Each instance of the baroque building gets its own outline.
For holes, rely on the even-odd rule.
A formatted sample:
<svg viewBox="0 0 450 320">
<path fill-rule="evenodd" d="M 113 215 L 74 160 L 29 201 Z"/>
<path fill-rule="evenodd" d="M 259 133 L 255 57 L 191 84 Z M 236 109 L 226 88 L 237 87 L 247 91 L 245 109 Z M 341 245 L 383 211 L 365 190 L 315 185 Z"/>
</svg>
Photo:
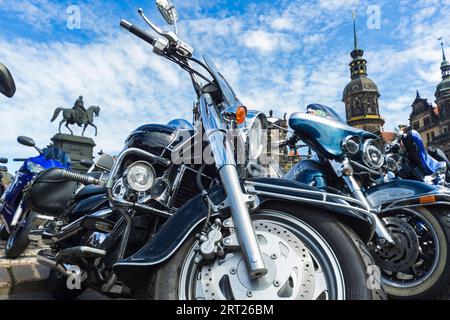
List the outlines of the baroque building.
<svg viewBox="0 0 450 320">
<path fill-rule="evenodd" d="M 435 94 L 436 101 L 435 99 L 436 106 L 434 108 L 426 99 L 422 99 L 418 92 L 415 100 L 412 105 L 412 112 L 410 116 L 410 125 L 421 134 L 422 139 L 427 147 L 434 147 L 442 149 L 447 154 L 445 155 L 450 156 L 450 63 L 447 61 L 445 53 L 444 44 L 441 42 L 443 60 L 441 64 L 442 81 L 437 86 Z"/>
<path fill-rule="evenodd" d="M 410 116 L 410 121 L 411 127 L 415 130 L 419 132 L 426 147 L 431 146 L 431 144 L 439 134 L 439 118 L 437 108 L 432 105 L 428 100 L 421 97 L 417 90 L 416 98 L 412 105 L 412 112 Z"/>
<path fill-rule="evenodd" d="M 385 121 L 380 115 L 379 110 L 379 105 L 378 100 L 380 96 L 377 85 L 368 77 L 367 68 L 367 60 L 363 59 L 364 51 L 358 47 L 358 39 L 356 29 L 356 23 L 355 16 L 353 16 L 354 40 L 354 48 L 351 54 L 352 59 L 350 65 L 351 80 L 345 88 L 343 94 L 343 102 L 345 103 L 347 123 L 351 126 L 363 129 L 379 135 L 381 135 Z"/>
</svg>

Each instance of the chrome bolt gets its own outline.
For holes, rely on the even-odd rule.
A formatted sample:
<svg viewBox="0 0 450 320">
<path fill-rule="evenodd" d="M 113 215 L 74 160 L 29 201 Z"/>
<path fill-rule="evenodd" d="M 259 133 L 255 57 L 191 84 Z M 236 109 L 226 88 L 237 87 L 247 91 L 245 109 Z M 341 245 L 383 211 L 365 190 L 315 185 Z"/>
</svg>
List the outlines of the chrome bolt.
<svg viewBox="0 0 450 320">
<path fill-rule="evenodd" d="M 227 226 L 231 223 L 229 222 L 231 221 L 227 220 L 225 222 L 224 220 L 224 225 Z"/>
<path fill-rule="evenodd" d="M 247 291 L 247 295 L 249 298 L 253 297 L 253 292 L 251 291 Z"/>
<path fill-rule="evenodd" d="M 279 287 L 280 285 L 279 281 L 275 280 L 273 283 L 273 284 L 275 287 Z"/>
<path fill-rule="evenodd" d="M 230 271 L 231 274 L 233 275 L 237 273 L 237 270 L 235 268 L 231 268 Z"/>
<path fill-rule="evenodd" d="M 277 254 L 273 254 L 272 253 L 271 258 L 274 260 L 278 258 Z"/>
<path fill-rule="evenodd" d="M 249 196 L 249 198 L 248 196 L 249 200 L 253 201 L 255 198 L 254 196 Z"/>
<path fill-rule="evenodd" d="M 231 242 L 231 239 L 227 238 L 225 239 L 224 240 L 224 244 L 227 245 L 231 244 L 232 240 Z"/>
</svg>

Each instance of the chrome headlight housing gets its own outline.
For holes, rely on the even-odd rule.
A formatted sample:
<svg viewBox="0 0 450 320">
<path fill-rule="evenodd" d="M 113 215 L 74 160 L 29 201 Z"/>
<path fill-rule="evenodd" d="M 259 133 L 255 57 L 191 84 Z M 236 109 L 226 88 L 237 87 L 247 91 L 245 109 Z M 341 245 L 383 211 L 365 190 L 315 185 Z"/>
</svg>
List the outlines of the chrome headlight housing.
<svg viewBox="0 0 450 320">
<path fill-rule="evenodd" d="M 248 134 L 249 160 L 256 160 L 260 157 L 264 150 L 264 146 L 266 146 L 265 141 L 265 137 L 266 131 L 264 127 L 261 118 L 257 117 L 254 122 Z"/>
<path fill-rule="evenodd" d="M 42 166 L 31 161 L 27 161 L 26 164 L 26 168 L 32 173 L 36 175 L 37 174 L 44 170 L 44 168 Z"/>
<path fill-rule="evenodd" d="M 401 167 L 400 166 L 400 156 L 397 154 L 388 154 L 385 159 L 386 162 L 386 166 L 388 170 L 395 173 L 399 171 L 400 171 Z"/>
<path fill-rule="evenodd" d="M 358 153 L 360 149 L 359 143 L 357 142 L 355 137 L 351 136 L 347 136 L 342 142 L 342 147 L 343 151 L 344 151 L 351 155 L 354 155 Z"/>
<path fill-rule="evenodd" d="M 381 168 L 383 166 L 384 162 L 384 155 L 380 143 L 373 139 L 367 139 L 363 144 L 361 149 L 362 153 L 362 159 L 363 161 L 369 168 L 377 170 Z"/>
<path fill-rule="evenodd" d="M 147 162 L 143 161 L 138 161 L 129 166 L 126 171 L 126 182 L 130 188 L 137 192 L 145 192 L 149 190 L 152 186 L 154 182 L 156 175 L 155 170 L 152 165 Z"/>
</svg>

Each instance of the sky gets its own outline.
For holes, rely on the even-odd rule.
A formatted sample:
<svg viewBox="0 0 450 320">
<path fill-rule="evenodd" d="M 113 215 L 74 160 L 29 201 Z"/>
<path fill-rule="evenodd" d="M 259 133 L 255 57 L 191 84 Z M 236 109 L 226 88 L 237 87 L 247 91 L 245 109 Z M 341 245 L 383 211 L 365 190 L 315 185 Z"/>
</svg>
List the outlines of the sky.
<svg viewBox="0 0 450 320">
<path fill-rule="evenodd" d="M 194 47 L 198 58 L 204 53 L 214 59 L 247 108 L 267 112 L 272 109 L 279 116 L 305 110 L 306 104 L 315 103 L 330 105 L 343 116 L 342 91 L 350 79 L 350 52 L 353 48 L 352 12 L 356 11 L 359 46 L 365 50 L 369 76 L 378 85 L 380 93 L 380 113 L 386 119 L 385 131 L 407 122 L 416 91 L 433 103 L 436 86 L 441 78 L 439 67 L 442 60 L 439 38 L 443 37 L 450 57 L 450 0 L 266 0 L 257 1 L 247 0 L 173 0 L 179 12 L 179 37 Z M 83 95 L 86 107 L 98 104 L 101 108 L 100 118 L 94 119 L 99 131 L 96 150 L 114 154 L 120 152 L 127 136 L 134 129 L 146 123 L 165 123 L 175 118 L 190 119 L 195 96 L 188 74 L 172 63 L 152 53 L 152 47 L 119 27 L 120 18 L 147 28 L 136 12 L 141 6 L 152 21 L 166 29 L 170 28 L 159 14 L 153 0 L 102 0 L 57 1 L 53 0 L 0 0 L 0 62 L 8 67 L 15 78 L 17 91 L 12 100 L 0 95 L 0 155 L 11 158 L 33 156 L 36 152 L 15 142 L 18 135 L 25 135 L 34 138 L 38 146 L 46 146 L 58 129 L 58 122 L 50 123 L 55 107 L 71 108 L 79 95 Z M 86 135 L 93 136 L 93 129 L 89 128 Z M 10 164 L 10 170 L 16 170 L 17 164 Z M 80 134 L 82 129 L 76 128 L 75 133 Z"/>
</svg>

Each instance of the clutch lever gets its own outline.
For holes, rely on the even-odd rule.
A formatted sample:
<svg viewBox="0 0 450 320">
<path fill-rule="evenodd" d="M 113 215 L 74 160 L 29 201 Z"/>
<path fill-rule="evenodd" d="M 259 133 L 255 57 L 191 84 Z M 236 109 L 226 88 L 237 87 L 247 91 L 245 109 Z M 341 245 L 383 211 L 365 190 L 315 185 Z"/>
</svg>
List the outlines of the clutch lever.
<svg viewBox="0 0 450 320">
<path fill-rule="evenodd" d="M 164 31 L 152 22 L 151 21 L 151 20 L 146 17 L 142 8 L 140 8 L 139 7 L 138 12 L 142 18 L 154 31 L 168 40 L 169 42 L 177 44 L 180 41 L 174 32 L 166 32 Z"/>
</svg>

